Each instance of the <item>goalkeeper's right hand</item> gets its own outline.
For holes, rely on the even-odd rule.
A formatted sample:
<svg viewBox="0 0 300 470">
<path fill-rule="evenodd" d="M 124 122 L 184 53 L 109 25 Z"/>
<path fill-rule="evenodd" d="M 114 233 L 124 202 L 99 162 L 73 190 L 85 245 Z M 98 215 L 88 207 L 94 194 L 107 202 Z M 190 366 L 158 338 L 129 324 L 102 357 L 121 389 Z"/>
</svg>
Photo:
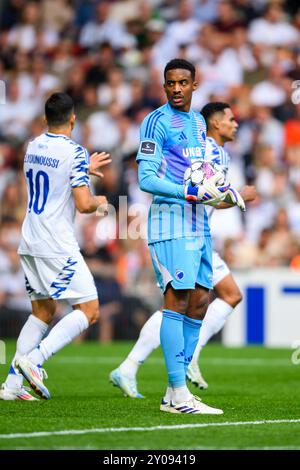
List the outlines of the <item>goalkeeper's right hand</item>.
<svg viewBox="0 0 300 470">
<path fill-rule="evenodd" d="M 215 186 L 219 181 L 224 178 L 223 173 L 218 172 L 210 178 L 205 180 L 203 184 L 199 186 L 185 186 L 185 197 L 187 201 L 192 202 L 199 202 L 205 204 L 212 205 L 216 204 L 221 201 L 225 198 L 229 188 L 230 188 L 230 184 L 223 186 Z"/>
</svg>

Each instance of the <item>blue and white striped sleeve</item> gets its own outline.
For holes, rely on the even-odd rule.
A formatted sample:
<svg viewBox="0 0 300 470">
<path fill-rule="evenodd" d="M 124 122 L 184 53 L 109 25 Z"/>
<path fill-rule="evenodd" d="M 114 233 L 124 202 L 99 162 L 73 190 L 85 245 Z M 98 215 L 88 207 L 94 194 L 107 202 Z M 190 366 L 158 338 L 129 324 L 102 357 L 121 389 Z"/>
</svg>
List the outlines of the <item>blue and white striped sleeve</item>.
<svg viewBox="0 0 300 470">
<path fill-rule="evenodd" d="M 70 177 L 70 184 L 72 188 L 84 186 L 90 186 L 89 171 L 89 155 L 86 149 L 79 145 L 74 149 L 74 154 Z"/>
<path fill-rule="evenodd" d="M 207 151 L 206 157 L 210 162 L 215 163 L 223 167 L 223 170 L 227 172 L 229 167 L 230 162 L 230 158 L 228 153 L 223 147 L 215 145 L 214 145 L 209 150 L 209 154 Z"/>
<path fill-rule="evenodd" d="M 226 171 L 228 171 L 230 163 L 230 157 L 228 153 L 224 148 L 220 148 L 220 152 L 221 164 Z"/>
<path fill-rule="evenodd" d="M 229 164 L 230 158 L 228 154 L 224 148 L 221 148 L 221 165 L 222 165 L 228 168 Z"/>
<path fill-rule="evenodd" d="M 230 157 L 228 153 L 222 146 L 218 146 L 218 157 L 215 161 L 215 163 L 218 163 L 222 169 L 222 170 L 224 173 L 226 178 L 225 183 L 226 181 L 226 184 L 230 182 L 228 179 L 228 173 L 230 161 Z"/>
</svg>

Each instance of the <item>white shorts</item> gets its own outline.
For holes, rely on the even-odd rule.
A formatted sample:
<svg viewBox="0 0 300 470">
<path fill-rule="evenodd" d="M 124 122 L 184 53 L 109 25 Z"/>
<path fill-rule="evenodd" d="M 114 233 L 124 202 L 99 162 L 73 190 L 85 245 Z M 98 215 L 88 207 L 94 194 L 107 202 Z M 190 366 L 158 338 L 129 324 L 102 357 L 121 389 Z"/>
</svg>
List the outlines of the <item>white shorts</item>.
<svg viewBox="0 0 300 470">
<path fill-rule="evenodd" d="M 217 284 L 225 277 L 229 274 L 230 274 L 230 270 L 225 262 L 219 255 L 216 251 L 213 251 L 212 261 L 213 269 L 213 287 Z"/>
<path fill-rule="evenodd" d="M 28 255 L 20 255 L 20 260 L 25 276 L 25 281 L 26 289 L 31 301 L 35 300 L 51 298 L 55 300 L 67 300 L 70 305 L 87 302 L 98 298 L 97 292 L 93 277 L 89 269 L 80 252 L 74 256 L 61 258 L 47 258 L 35 257 Z"/>
</svg>

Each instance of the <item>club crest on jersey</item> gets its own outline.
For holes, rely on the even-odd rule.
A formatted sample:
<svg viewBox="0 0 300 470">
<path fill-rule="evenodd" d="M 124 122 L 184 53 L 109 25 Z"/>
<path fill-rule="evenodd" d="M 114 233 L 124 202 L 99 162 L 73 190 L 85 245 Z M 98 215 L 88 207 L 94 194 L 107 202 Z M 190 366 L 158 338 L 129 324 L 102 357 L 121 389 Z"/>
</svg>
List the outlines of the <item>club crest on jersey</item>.
<svg viewBox="0 0 300 470">
<path fill-rule="evenodd" d="M 202 157 L 202 151 L 200 147 L 187 147 L 182 149 L 182 153 L 185 158 L 198 157 Z"/>
<path fill-rule="evenodd" d="M 146 141 L 142 141 L 140 147 L 140 153 L 142 153 L 148 155 L 152 155 L 155 153 L 156 145 L 154 142 Z"/>
<path fill-rule="evenodd" d="M 177 269 L 175 273 L 175 278 L 180 281 L 181 280 L 183 279 L 185 274 L 184 273 L 183 271 Z"/>
</svg>

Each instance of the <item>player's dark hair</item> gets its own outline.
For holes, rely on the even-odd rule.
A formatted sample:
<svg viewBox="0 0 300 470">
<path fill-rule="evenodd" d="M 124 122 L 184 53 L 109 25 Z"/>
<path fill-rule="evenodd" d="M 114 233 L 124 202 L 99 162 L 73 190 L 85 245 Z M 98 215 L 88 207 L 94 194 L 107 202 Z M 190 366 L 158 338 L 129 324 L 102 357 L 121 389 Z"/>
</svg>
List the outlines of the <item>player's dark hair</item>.
<svg viewBox="0 0 300 470">
<path fill-rule="evenodd" d="M 223 102 L 210 102 L 203 107 L 201 111 L 200 111 L 204 118 L 206 123 L 207 127 L 209 127 L 209 121 L 211 117 L 215 114 L 219 112 L 224 112 L 225 109 L 230 108 L 230 104 Z"/>
<path fill-rule="evenodd" d="M 45 104 L 45 114 L 47 122 L 49 126 L 58 126 L 63 125 L 67 123 L 74 109 L 74 104 L 72 98 L 68 94 L 60 92 L 56 92 L 51 95 L 47 100 Z"/>
<path fill-rule="evenodd" d="M 186 60 L 185 59 L 175 58 L 168 62 L 165 67 L 164 72 L 164 78 L 166 81 L 166 75 L 169 70 L 180 69 L 184 69 L 190 71 L 193 82 L 195 79 L 195 75 L 196 73 L 194 65 Z"/>
</svg>

